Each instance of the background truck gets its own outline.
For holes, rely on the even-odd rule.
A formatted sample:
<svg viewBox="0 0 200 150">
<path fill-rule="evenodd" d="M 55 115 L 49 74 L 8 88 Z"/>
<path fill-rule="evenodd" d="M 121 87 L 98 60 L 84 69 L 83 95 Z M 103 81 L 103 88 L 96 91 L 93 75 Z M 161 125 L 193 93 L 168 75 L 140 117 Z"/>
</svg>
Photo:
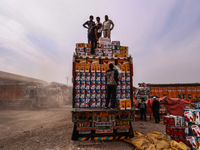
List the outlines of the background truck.
<svg viewBox="0 0 200 150">
<path fill-rule="evenodd" d="M 135 99 L 139 99 L 142 97 L 151 98 L 154 96 L 158 97 L 162 97 L 166 96 L 170 98 L 178 98 L 183 99 L 190 102 L 199 102 L 200 100 L 200 83 L 184 83 L 166 84 L 158 84 L 142 83 L 138 83 L 139 86 L 135 92 Z"/>
<path fill-rule="evenodd" d="M 128 57 L 128 47 L 120 46 L 119 42 L 112 42 L 112 44 L 98 44 L 98 48 L 95 50 L 95 56 L 90 56 L 90 44 L 80 43 L 76 44 L 76 54 L 73 55 L 73 87 L 72 120 L 74 124 L 74 127 L 72 135 L 72 140 L 84 141 L 85 140 L 117 140 L 128 139 L 134 136 L 133 134 L 131 121 L 133 121 L 134 117 L 134 109 L 131 105 L 133 98 L 133 84 L 132 86 L 133 68 L 132 57 L 129 55 Z M 106 72 L 110 63 L 112 63 L 118 69 L 119 73 L 120 80 L 117 87 L 117 97 L 118 109 L 111 110 L 104 108 L 105 104 L 106 96 L 106 87 L 105 78 Z"/>
</svg>

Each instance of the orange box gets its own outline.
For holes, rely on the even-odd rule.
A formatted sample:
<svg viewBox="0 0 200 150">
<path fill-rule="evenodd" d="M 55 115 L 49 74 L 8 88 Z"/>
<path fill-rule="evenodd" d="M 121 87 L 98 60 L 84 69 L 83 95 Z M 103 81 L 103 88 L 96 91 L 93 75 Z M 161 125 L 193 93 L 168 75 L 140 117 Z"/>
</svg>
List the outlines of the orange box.
<svg viewBox="0 0 200 150">
<path fill-rule="evenodd" d="M 95 64 L 91 64 L 91 72 L 95 72 L 96 70 L 95 71 L 96 65 Z"/>
<path fill-rule="evenodd" d="M 108 64 L 104 64 L 106 65 L 106 69 L 105 67 L 106 71 L 108 71 L 110 69 Z"/>
<path fill-rule="evenodd" d="M 130 110 L 131 108 L 131 100 L 128 100 L 127 98 L 126 103 L 126 110 Z"/>
<path fill-rule="evenodd" d="M 90 72 L 90 64 L 85 64 L 85 72 Z"/>
<path fill-rule="evenodd" d="M 83 47 L 85 47 L 85 43 L 76 43 L 76 48 Z"/>
<path fill-rule="evenodd" d="M 128 50 L 121 50 L 121 54 L 128 54 Z"/>
<path fill-rule="evenodd" d="M 79 67 L 80 72 L 85 72 L 85 65 L 83 64 L 82 63 Z"/>
<path fill-rule="evenodd" d="M 96 72 L 101 72 L 101 65 L 100 64 L 96 64 Z"/>
<path fill-rule="evenodd" d="M 130 64 L 129 60 L 117 60 L 117 64 L 120 65 Z"/>
<path fill-rule="evenodd" d="M 106 72 L 107 70 L 106 69 L 107 65 L 103 64 L 101 64 L 101 72 Z"/>
<path fill-rule="evenodd" d="M 92 53 L 88 52 L 87 51 L 86 56 L 91 56 L 91 54 Z"/>
<path fill-rule="evenodd" d="M 75 59 L 76 65 L 77 63 L 80 64 L 86 64 L 86 59 Z"/>
<path fill-rule="evenodd" d="M 122 64 L 120 68 L 123 73 L 127 72 L 126 71 L 126 67 L 123 65 Z"/>
<path fill-rule="evenodd" d="M 86 48 L 91 48 L 91 44 L 85 43 L 84 46 Z"/>
<path fill-rule="evenodd" d="M 115 60 L 107 59 L 103 59 L 102 62 L 102 64 L 108 64 L 113 63 L 111 64 L 115 65 Z"/>
<path fill-rule="evenodd" d="M 99 59 L 95 59 L 89 58 L 87 60 L 87 64 L 99 64 Z"/>
<path fill-rule="evenodd" d="M 121 54 L 121 57 L 128 57 L 128 54 Z"/>
<path fill-rule="evenodd" d="M 77 64 L 75 66 L 75 72 L 79 72 L 80 70 L 80 66 L 81 65 Z"/>
<path fill-rule="evenodd" d="M 130 73 L 130 66 L 128 65 L 127 64 L 125 68 L 126 70 L 125 71 L 126 73 Z"/>
<path fill-rule="evenodd" d="M 125 110 L 126 108 L 126 100 L 124 99 L 121 99 L 117 100 L 117 108 L 120 110 Z"/>
<path fill-rule="evenodd" d="M 114 57 L 122 57 L 122 54 L 114 54 Z"/>
<path fill-rule="evenodd" d="M 121 50 L 123 50 L 124 52 L 124 50 L 128 51 L 128 46 L 121 46 Z"/>
</svg>

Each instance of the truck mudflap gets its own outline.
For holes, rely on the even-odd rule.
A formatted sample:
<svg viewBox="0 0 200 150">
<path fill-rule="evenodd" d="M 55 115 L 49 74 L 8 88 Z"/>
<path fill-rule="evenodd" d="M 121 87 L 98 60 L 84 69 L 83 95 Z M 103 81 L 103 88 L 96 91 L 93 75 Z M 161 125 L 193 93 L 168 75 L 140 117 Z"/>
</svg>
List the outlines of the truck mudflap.
<svg viewBox="0 0 200 150">
<path fill-rule="evenodd" d="M 97 141 L 101 141 L 106 140 L 104 141 L 109 140 L 107 141 L 112 140 L 120 140 L 129 139 L 133 137 L 134 136 L 99 136 L 97 137 L 80 137 L 79 136 L 78 141 L 88 141 L 92 140 Z"/>
</svg>

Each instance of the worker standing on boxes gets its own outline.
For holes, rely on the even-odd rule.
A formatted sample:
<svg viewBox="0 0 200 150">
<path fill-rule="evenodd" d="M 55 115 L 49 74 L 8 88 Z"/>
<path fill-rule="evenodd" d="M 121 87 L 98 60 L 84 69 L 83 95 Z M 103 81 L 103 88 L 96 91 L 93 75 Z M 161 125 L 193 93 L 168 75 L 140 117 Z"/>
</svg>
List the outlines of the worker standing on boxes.
<svg viewBox="0 0 200 150">
<path fill-rule="evenodd" d="M 97 38 L 97 33 L 98 29 L 99 29 L 103 26 L 100 24 L 96 25 L 98 26 L 93 26 L 88 34 L 89 39 L 91 42 L 91 55 L 94 55 L 94 50 L 95 50 L 97 46 L 98 36 Z"/>
<path fill-rule="evenodd" d="M 101 37 L 102 33 L 102 23 L 100 21 L 100 17 L 96 17 L 96 21 L 97 21 L 96 25 L 101 24 L 101 28 L 97 30 L 97 38 L 99 39 Z"/>
<path fill-rule="evenodd" d="M 107 89 L 107 96 L 106 101 L 105 108 L 108 108 L 109 102 L 111 97 L 111 109 L 115 109 L 116 95 L 116 89 L 118 82 L 118 71 L 112 68 L 114 67 L 112 63 L 110 63 L 109 66 L 110 69 L 106 72 Z"/>
<path fill-rule="evenodd" d="M 107 36 L 110 40 L 111 36 L 110 38 L 111 32 L 111 31 L 114 27 L 114 24 L 112 20 L 109 20 L 107 15 L 105 15 L 105 21 L 103 23 L 103 33 L 105 39 Z M 111 26 L 112 24 L 112 28 Z"/>
<path fill-rule="evenodd" d="M 156 100 L 156 97 L 153 97 L 154 100 L 152 106 L 153 115 L 155 119 L 155 123 L 159 123 L 160 122 L 159 109 L 160 105 L 158 100 Z"/>
<path fill-rule="evenodd" d="M 89 18 L 90 20 L 85 22 L 83 25 L 83 27 L 87 28 L 88 30 L 88 44 L 91 44 L 91 42 L 89 38 L 89 34 L 90 30 L 94 25 L 95 27 L 95 22 L 93 21 L 93 17 L 92 14 Z M 87 25 L 87 26 L 86 27 L 86 25 Z"/>
<path fill-rule="evenodd" d="M 141 101 L 138 106 L 138 107 L 140 110 L 141 120 L 143 120 L 143 115 L 144 117 L 144 121 L 146 121 L 146 105 L 145 100 L 142 96 Z"/>
</svg>

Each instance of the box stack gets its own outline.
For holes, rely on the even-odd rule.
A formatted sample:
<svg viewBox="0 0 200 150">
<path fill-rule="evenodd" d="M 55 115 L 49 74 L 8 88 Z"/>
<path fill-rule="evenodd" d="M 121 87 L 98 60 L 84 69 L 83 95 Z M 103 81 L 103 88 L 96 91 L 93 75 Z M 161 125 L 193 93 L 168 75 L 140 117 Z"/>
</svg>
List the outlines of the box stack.
<svg viewBox="0 0 200 150">
<path fill-rule="evenodd" d="M 200 123 L 199 114 L 200 110 L 198 109 L 184 109 L 185 125 L 186 140 L 187 144 L 191 149 L 195 150 L 199 150 L 200 148 Z M 198 105 L 194 106 L 197 108 L 198 108 Z"/>
<path fill-rule="evenodd" d="M 97 57 L 79 57 L 82 56 L 90 56 L 91 46 L 92 45 L 83 43 L 76 43 L 76 53 L 75 62 L 75 77 L 74 82 L 75 92 L 74 94 L 75 102 L 74 106 L 77 108 L 93 107 L 97 108 L 106 106 L 105 105 L 107 88 L 106 90 L 106 72 L 109 68 L 109 64 L 112 63 L 118 71 L 119 75 L 119 79 L 117 87 L 116 99 L 119 103 L 119 109 L 123 110 L 126 109 L 131 109 L 131 82 L 130 67 L 130 63 L 131 63 L 129 59 L 116 59 L 112 54 L 121 54 L 121 47 L 119 41 L 113 41 L 112 43 L 106 40 L 104 43 L 98 43 L 98 47 L 94 50 Z M 128 55 L 124 55 L 127 51 L 122 53 L 124 57 Z M 109 57 L 101 57 L 103 56 L 111 56 Z"/>
<path fill-rule="evenodd" d="M 184 117 L 180 116 L 177 116 L 171 115 L 169 116 L 164 116 L 163 119 L 164 123 L 166 127 L 166 133 L 169 137 L 170 136 L 171 139 L 176 141 L 178 142 L 182 141 L 180 142 L 186 143 L 185 136 L 185 130 Z"/>
<path fill-rule="evenodd" d="M 97 44 L 97 48 L 95 50 L 95 54 L 96 56 L 100 56 L 119 57 L 127 57 L 128 55 L 128 47 L 126 46 L 120 46 L 120 41 L 112 41 L 112 42 L 107 38 L 105 38 L 101 37 L 99 41 L 101 42 Z M 79 56 L 90 56 L 91 54 L 91 44 L 83 43 L 77 43 L 76 46 L 76 55 Z"/>
<path fill-rule="evenodd" d="M 76 52 L 76 55 L 79 56 L 90 56 L 91 54 L 91 44 L 83 43 L 77 43 L 76 46 L 76 50 L 75 48 Z"/>
</svg>

